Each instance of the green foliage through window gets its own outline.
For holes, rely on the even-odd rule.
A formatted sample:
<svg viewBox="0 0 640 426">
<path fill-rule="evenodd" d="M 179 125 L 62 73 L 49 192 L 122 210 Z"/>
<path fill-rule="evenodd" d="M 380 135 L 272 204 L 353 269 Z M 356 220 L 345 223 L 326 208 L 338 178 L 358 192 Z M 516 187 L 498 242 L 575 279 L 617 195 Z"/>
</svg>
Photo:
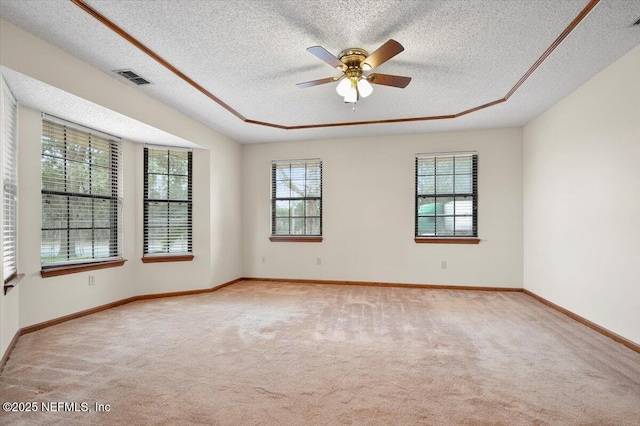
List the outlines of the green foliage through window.
<svg viewBox="0 0 640 426">
<path fill-rule="evenodd" d="M 121 222 L 120 167 L 120 142 L 88 129 L 84 130 L 56 121 L 44 120 L 43 124 L 41 160 L 42 182 L 41 186 L 42 202 L 42 220 L 41 263 L 44 268 L 65 263 L 91 262 L 121 256 L 119 231 Z"/>
<path fill-rule="evenodd" d="M 192 252 L 192 154 L 190 150 L 154 148 L 144 147 L 144 255 L 161 254 L 188 254 Z"/>
<path fill-rule="evenodd" d="M 322 160 L 296 160 L 294 161 L 272 161 L 272 235 L 299 236 L 322 236 Z"/>
</svg>

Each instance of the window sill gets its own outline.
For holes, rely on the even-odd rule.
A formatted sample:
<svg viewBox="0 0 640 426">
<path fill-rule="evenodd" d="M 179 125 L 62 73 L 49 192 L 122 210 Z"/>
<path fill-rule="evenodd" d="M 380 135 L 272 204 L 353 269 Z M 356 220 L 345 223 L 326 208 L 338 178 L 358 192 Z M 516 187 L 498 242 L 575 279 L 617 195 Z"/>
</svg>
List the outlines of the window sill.
<svg viewBox="0 0 640 426">
<path fill-rule="evenodd" d="M 194 255 L 169 255 L 165 256 L 163 255 L 161 256 L 145 256 L 141 258 L 143 263 L 157 263 L 170 262 L 191 261 L 194 259 Z"/>
<path fill-rule="evenodd" d="M 476 237 L 453 237 L 449 238 L 443 237 L 415 237 L 414 239 L 415 243 L 424 244 L 478 244 L 481 240 Z"/>
<path fill-rule="evenodd" d="M 271 242 L 309 242 L 318 243 L 323 241 L 323 236 L 270 236 L 269 238 Z"/>
<path fill-rule="evenodd" d="M 12 278 L 4 283 L 4 293 L 5 295 L 10 291 L 17 286 L 20 281 L 25 277 L 25 274 L 17 274 Z"/>
<path fill-rule="evenodd" d="M 49 268 L 40 270 L 42 278 L 46 278 L 50 277 L 70 274 L 94 270 L 116 267 L 122 266 L 127 261 L 123 259 L 117 259 L 119 260 L 114 260 L 87 264 L 73 265 Z"/>
</svg>

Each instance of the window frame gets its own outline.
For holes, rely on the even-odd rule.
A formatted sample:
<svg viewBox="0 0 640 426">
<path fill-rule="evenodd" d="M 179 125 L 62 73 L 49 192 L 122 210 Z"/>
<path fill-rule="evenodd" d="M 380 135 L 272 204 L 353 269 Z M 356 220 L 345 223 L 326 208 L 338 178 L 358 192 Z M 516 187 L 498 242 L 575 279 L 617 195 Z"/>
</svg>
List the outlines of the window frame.
<svg viewBox="0 0 640 426">
<path fill-rule="evenodd" d="M 60 227 L 59 231 L 65 229 L 69 232 L 75 229 L 92 230 L 92 258 L 72 260 L 67 252 L 67 261 L 49 262 L 43 262 L 42 254 L 40 255 L 41 269 L 41 277 L 48 277 L 124 265 L 122 250 L 122 145 L 121 138 L 46 114 L 42 112 L 41 161 L 45 155 L 42 147 L 46 137 L 52 137 L 46 130 L 46 126 L 56 126 L 63 129 L 65 136 L 67 131 L 87 137 L 88 142 L 93 137 L 108 143 L 109 153 L 108 165 L 110 186 L 108 195 L 102 195 L 53 190 L 41 188 L 41 202 L 44 202 L 44 196 L 54 196 L 67 197 L 67 204 L 70 197 L 76 197 L 80 199 L 92 200 L 91 212 L 93 221 L 95 217 L 95 210 L 96 206 L 93 200 L 99 200 L 108 201 L 109 205 L 108 214 L 110 227 L 97 227 L 93 226 L 81 228 L 69 226 L 72 219 L 68 213 L 66 218 L 67 228 Z M 109 237 L 108 256 L 96 256 L 95 249 L 95 230 L 108 230 Z M 68 145 L 75 141 L 64 139 L 65 155 L 64 161 L 67 162 L 66 154 Z M 44 227 L 44 214 L 41 220 L 41 232 L 57 229 Z M 99 167 L 89 161 L 90 176 L 93 167 Z M 44 186 L 45 175 L 42 171 L 41 181 Z M 70 182 L 65 172 L 65 186 Z M 50 157 L 56 156 L 46 155 Z"/>
<path fill-rule="evenodd" d="M 478 236 L 478 151 L 469 151 L 467 152 L 451 152 L 421 153 L 415 155 L 415 166 L 414 175 L 415 179 L 414 194 L 414 242 L 419 243 L 469 244 L 477 244 L 481 241 Z M 434 164 L 433 175 L 429 175 L 434 177 L 433 193 L 419 192 L 419 178 L 427 175 L 419 175 L 419 169 L 420 159 L 433 158 L 435 162 L 439 158 L 453 157 L 453 168 L 451 173 L 446 175 L 453 176 L 453 191 L 449 193 L 437 193 L 437 169 Z M 454 214 L 435 213 L 431 215 L 419 215 L 420 200 L 427 197 L 436 199 L 441 198 L 448 198 L 453 199 Z M 436 218 L 441 217 L 445 220 L 450 217 L 454 225 L 453 234 L 437 234 L 437 221 L 434 230 L 434 235 L 420 234 L 419 229 L 419 219 L 431 216 Z M 456 157 L 465 158 L 471 157 L 471 177 L 472 187 L 470 192 L 456 192 L 455 185 L 455 175 L 467 175 L 467 173 L 456 173 L 455 162 Z M 456 197 L 472 197 L 471 215 L 465 214 L 455 215 Z M 468 217 L 471 216 L 471 234 L 466 233 L 455 235 L 455 225 L 459 217 Z"/>
<path fill-rule="evenodd" d="M 3 78 L 2 79 L 2 136 L 3 140 L 2 147 L 2 175 L 1 179 L 2 185 L 2 231 L 3 279 L 4 295 L 16 285 L 25 275 L 18 273 L 18 255 L 19 197 L 18 186 L 19 182 L 18 173 L 18 102 Z"/>
<path fill-rule="evenodd" d="M 308 159 L 276 160 L 271 161 L 271 230 L 269 239 L 273 242 L 322 242 L 323 238 L 323 163 L 321 158 Z M 319 171 L 319 196 L 307 196 L 306 191 L 304 197 L 277 197 L 277 184 L 278 180 L 276 174 L 278 166 L 287 165 L 291 168 L 295 164 L 304 164 L 305 168 L 305 174 L 304 178 L 305 188 L 308 179 L 306 170 L 310 166 L 318 167 Z M 292 234 L 290 225 L 288 234 L 282 234 L 276 233 L 277 229 L 277 210 L 276 206 L 278 201 L 294 201 L 302 201 L 305 206 L 305 214 L 302 216 L 292 216 L 289 208 L 289 221 L 293 218 L 303 218 L 305 223 L 305 228 L 307 219 L 317 218 L 319 222 L 318 226 L 319 232 L 316 234 L 306 233 L 306 228 L 304 234 Z M 319 205 L 319 216 L 311 215 L 306 215 L 306 209 L 307 201 L 317 201 Z M 290 181 L 292 180 L 290 175 Z"/>
<path fill-rule="evenodd" d="M 142 263 L 153 263 L 183 261 L 190 261 L 194 259 L 193 249 L 193 149 L 170 146 L 163 146 L 145 145 L 143 149 L 143 161 L 144 165 L 143 174 L 143 251 Z M 187 203 L 187 227 L 188 231 L 187 242 L 187 251 L 183 252 L 170 252 L 168 247 L 166 252 L 157 252 L 149 253 L 149 232 L 151 228 L 149 225 L 149 206 L 156 202 L 167 203 L 167 209 L 173 203 Z M 169 177 L 174 176 L 185 177 L 185 175 L 179 174 L 172 174 L 170 168 L 170 159 L 172 150 L 174 152 L 187 152 L 187 199 L 183 200 L 171 199 L 167 193 L 167 199 L 153 199 L 149 198 L 149 175 L 158 175 L 167 176 L 167 182 L 169 182 Z M 150 172 L 149 167 L 149 149 L 159 151 L 167 151 L 167 166 L 166 173 Z M 170 227 L 169 219 L 171 214 L 167 213 L 167 232 Z"/>
</svg>

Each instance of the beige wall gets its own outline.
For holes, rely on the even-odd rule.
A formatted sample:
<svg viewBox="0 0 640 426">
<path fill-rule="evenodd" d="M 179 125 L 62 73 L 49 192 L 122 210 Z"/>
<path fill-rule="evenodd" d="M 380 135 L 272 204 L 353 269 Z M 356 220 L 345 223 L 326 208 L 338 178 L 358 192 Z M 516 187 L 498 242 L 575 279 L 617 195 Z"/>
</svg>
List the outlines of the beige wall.
<svg viewBox="0 0 640 426">
<path fill-rule="evenodd" d="M 640 79 L 640 46 L 634 49 L 526 126 L 524 132 L 524 282 L 526 288 L 555 303 L 635 342 L 640 343 Z"/>
<path fill-rule="evenodd" d="M 416 135 L 244 145 L 242 199 L 245 275 L 251 277 L 318 279 L 514 287 L 522 287 L 522 129 L 492 130 Z M 479 154 L 479 245 L 415 244 L 414 239 L 414 161 L 416 153 L 466 151 L 477 150 Z M 323 161 L 323 243 L 270 242 L 270 161 L 275 160 L 300 159 L 320 157 Z M 447 269 L 441 269 L 441 261 L 447 261 Z M 317 258 L 321 258 L 321 266 L 316 265 Z"/>
<path fill-rule="evenodd" d="M 123 267 L 113 268 L 44 279 L 40 278 L 40 148 L 41 120 L 39 112 L 23 107 L 19 108 L 19 165 L 20 169 L 19 198 L 20 217 L 19 232 L 19 272 L 27 274 L 20 285 L 6 296 L 0 294 L 0 353 L 4 354 L 9 343 L 19 328 L 135 295 L 213 287 L 242 276 L 242 262 L 240 216 L 241 148 L 237 143 L 133 88 L 112 78 L 76 58 L 0 19 L 0 65 L 29 76 L 197 144 L 204 148 L 194 150 L 194 261 L 168 264 L 142 264 L 142 146 L 125 141 L 123 149 L 124 171 L 124 257 L 128 260 Z M 88 274 L 96 275 L 96 286 L 88 286 Z"/>
</svg>

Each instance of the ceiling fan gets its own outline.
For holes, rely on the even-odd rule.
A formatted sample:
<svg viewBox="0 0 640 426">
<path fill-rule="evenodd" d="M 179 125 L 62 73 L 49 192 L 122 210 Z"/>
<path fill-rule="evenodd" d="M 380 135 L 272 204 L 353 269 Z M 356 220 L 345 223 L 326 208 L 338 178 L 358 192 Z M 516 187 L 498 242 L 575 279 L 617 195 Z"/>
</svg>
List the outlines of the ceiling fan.
<svg viewBox="0 0 640 426">
<path fill-rule="evenodd" d="M 344 98 L 344 103 L 356 103 L 360 98 L 369 96 L 374 91 L 370 83 L 401 88 L 405 88 L 410 82 L 412 78 L 402 76 L 374 73 L 367 75 L 363 74 L 379 66 L 404 50 L 403 46 L 395 40 L 390 39 L 370 55 L 362 48 L 349 48 L 344 50 L 336 57 L 321 46 L 308 47 L 307 51 L 342 72 L 341 76 L 321 79 L 295 84 L 300 88 L 306 88 L 332 82 L 340 81 L 336 88 L 337 93 Z"/>
</svg>

